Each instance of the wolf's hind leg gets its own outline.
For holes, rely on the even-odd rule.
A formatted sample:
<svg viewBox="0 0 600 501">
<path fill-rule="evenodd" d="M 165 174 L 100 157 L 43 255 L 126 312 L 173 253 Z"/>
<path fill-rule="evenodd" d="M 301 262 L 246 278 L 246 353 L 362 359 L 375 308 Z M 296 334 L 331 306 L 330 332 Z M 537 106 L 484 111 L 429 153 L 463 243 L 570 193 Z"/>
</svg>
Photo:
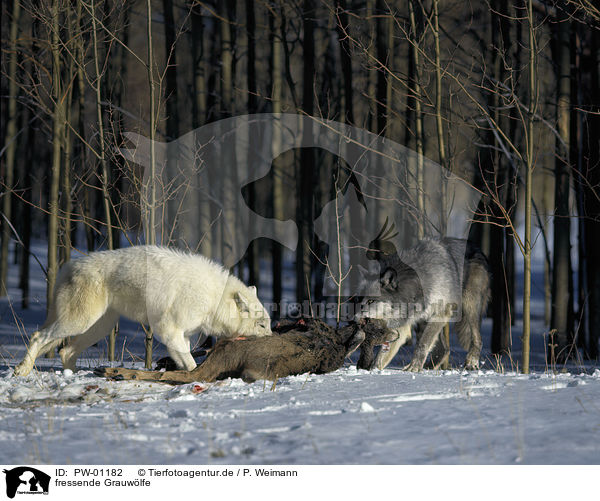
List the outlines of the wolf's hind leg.
<svg viewBox="0 0 600 501">
<path fill-rule="evenodd" d="M 446 322 L 429 322 L 425 327 L 424 332 L 418 340 L 412 360 L 404 369 L 408 371 L 415 372 L 421 371 L 428 356 L 434 344 L 437 340 Z"/>
<path fill-rule="evenodd" d="M 40 354 L 56 347 L 64 338 L 78 334 L 80 329 L 68 322 L 57 320 L 39 331 L 34 332 L 30 339 L 29 345 L 24 359 L 15 367 L 14 376 L 25 376 L 29 374 L 33 368 L 35 361 Z"/>
<path fill-rule="evenodd" d="M 481 312 L 467 308 L 463 306 L 463 311 L 461 320 L 457 324 L 457 331 L 460 343 L 467 351 L 465 363 L 465 369 L 470 370 L 477 370 L 479 367 L 479 360 L 482 348 L 482 342 L 480 330 L 481 318 Z"/>
<path fill-rule="evenodd" d="M 407 341 L 411 339 L 411 324 L 407 324 L 397 329 L 394 329 L 398 335 L 397 339 L 389 343 L 389 350 L 380 349 L 374 364 L 376 368 L 382 370 L 389 365 L 399 350 Z"/>
<path fill-rule="evenodd" d="M 437 343 L 436 341 L 430 355 L 431 361 L 431 368 L 434 370 L 438 370 L 448 361 L 450 353 L 450 348 L 446 340 L 446 338 L 443 334 L 438 337 Z"/>
<path fill-rule="evenodd" d="M 107 306 L 107 299 L 104 293 L 96 288 L 91 288 L 68 282 L 55 289 L 55 302 L 42 329 L 34 333 L 31 337 L 26 355 L 23 360 L 15 369 L 15 376 L 26 376 L 33 368 L 36 358 L 43 352 L 55 346 L 63 339 L 86 332 L 105 313 Z"/>
<path fill-rule="evenodd" d="M 30 343 L 26 354 L 22 362 L 15 367 L 14 374 L 16 376 L 25 376 L 29 374 L 33 368 L 35 361 L 40 354 L 47 352 L 52 351 L 63 342 L 62 338 L 50 340 L 46 342 L 47 337 L 43 331 L 35 331 L 30 339 Z"/>
<path fill-rule="evenodd" d="M 76 361 L 79 355 L 86 349 L 107 336 L 118 320 L 118 313 L 108 310 L 101 318 L 96 321 L 87 331 L 80 335 L 70 338 L 65 346 L 59 352 L 63 365 L 64 369 L 68 369 L 75 370 Z"/>
<path fill-rule="evenodd" d="M 465 370 L 479 370 L 479 360 L 482 348 L 482 341 L 480 331 L 478 326 L 471 326 L 472 335 L 471 338 L 471 344 L 467 353 L 465 364 Z"/>
</svg>

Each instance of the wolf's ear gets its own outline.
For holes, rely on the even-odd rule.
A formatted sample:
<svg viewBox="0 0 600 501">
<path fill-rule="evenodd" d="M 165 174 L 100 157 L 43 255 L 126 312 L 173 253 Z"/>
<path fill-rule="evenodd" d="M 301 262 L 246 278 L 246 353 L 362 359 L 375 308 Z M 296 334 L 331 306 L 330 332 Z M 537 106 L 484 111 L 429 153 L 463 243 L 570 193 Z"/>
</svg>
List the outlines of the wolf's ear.
<svg viewBox="0 0 600 501">
<path fill-rule="evenodd" d="M 233 298 L 239 310 L 244 313 L 248 313 L 250 311 L 249 304 L 246 298 L 238 292 L 234 292 Z"/>
<path fill-rule="evenodd" d="M 249 289 L 256 295 L 257 295 L 257 290 L 255 286 L 253 285 L 248 287 L 250 288 Z"/>
<path fill-rule="evenodd" d="M 361 277 L 365 279 L 367 279 L 369 276 L 369 270 L 362 266 L 363 265 L 358 264 L 357 266 Z"/>
<path fill-rule="evenodd" d="M 397 280 L 397 273 L 395 269 L 391 268 L 387 268 L 381 276 L 380 281 L 381 287 L 387 288 L 396 289 L 398 285 Z"/>
</svg>

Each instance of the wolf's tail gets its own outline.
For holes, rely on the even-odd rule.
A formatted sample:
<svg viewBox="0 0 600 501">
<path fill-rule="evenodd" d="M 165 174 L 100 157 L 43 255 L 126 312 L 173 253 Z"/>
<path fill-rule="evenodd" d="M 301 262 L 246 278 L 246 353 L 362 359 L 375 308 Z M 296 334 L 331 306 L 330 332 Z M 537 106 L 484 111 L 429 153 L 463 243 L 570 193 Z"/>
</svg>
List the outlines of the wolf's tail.
<svg viewBox="0 0 600 501">
<path fill-rule="evenodd" d="M 486 256 L 478 249 L 468 246 L 463 275 L 462 310 L 461 320 L 456 325 L 456 330 L 460 344 L 464 349 L 469 350 L 472 342 L 476 339 L 480 339 L 480 327 L 483 315 L 485 314 L 491 293 L 490 287 L 491 279 L 488 262 Z"/>
</svg>

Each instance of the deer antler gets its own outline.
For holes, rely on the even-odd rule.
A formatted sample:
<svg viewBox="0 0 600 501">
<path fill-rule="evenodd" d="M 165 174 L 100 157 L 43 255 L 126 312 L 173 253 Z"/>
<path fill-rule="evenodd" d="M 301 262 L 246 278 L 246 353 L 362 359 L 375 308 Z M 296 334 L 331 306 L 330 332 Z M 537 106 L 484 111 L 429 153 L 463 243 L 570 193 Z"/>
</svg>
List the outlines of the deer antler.
<svg viewBox="0 0 600 501">
<path fill-rule="evenodd" d="M 378 234 L 373 241 L 377 241 L 378 240 L 382 241 L 389 240 L 397 236 L 400 233 L 397 231 L 393 233 L 395 229 L 395 223 L 393 223 L 388 229 L 389 219 L 386 215 L 386 219 L 382 228 Z"/>
</svg>

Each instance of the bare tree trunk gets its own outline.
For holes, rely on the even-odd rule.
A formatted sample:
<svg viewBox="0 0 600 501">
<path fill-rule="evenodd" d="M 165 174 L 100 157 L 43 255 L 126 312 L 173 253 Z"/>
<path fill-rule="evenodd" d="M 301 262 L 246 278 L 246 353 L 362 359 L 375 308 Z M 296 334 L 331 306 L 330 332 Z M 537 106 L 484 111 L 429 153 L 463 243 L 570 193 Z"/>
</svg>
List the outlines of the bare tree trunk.
<svg viewBox="0 0 600 501">
<path fill-rule="evenodd" d="M 442 111 L 442 68 L 440 44 L 439 11 L 439 0 L 433 0 L 433 26 L 435 61 L 435 110 L 438 145 L 438 155 L 443 177 L 448 175 L 449 166 L 447 160 Z M 441 235 L 446 237 L 447 219 L 446 207 L 447 205 L 447 183 L 445 177 L 441 181 L 441 194 L 440 209 Z M 449 324 L 446 323 L 443 330 L 443 334 L 446 346 L 450 347 L 450 335 Z M 449 365 L 449 360 L 447 356 L 441 363 L 441 369 L 448 369 Z"/>
<path fill-rule="evenodd" d="M 393 13 L 387 10 L 388 5 L 382 0 L 376 0 L 376 34 L 375 43 L 377 60 L 386 66 L 389 70 L 393 69 L 394 21 Z M 377 73 L 375 103 L 374 107 L 376 111 L 376 133 L 382 137 L 391 137 L 391 129 L 392 125 L 391 116 L 393 110 L 391 99 L 393 90 L 392 77 L 382 67 Z M 374 225 L 379 228 L 383 227 L 389 216 L 385 210 L 376 210 Z M 382 165 L 383 159 L 377 156 L 376 177 L 381 180 L 385 177 Z"/>
<path fill-rule="evenodd" d="M 420 8 L 420 4 L 414 0 L 409 0 L 408 4 L 412 38 L 411 42 L 412 59 L 414 64 L 413 71 L 414 80 L 410 84 L 410 91 L 414 99 L 415 133 L 416 151 L 417 155 L 416 164 L 417 194 L 417 215 L 418 221 L 417 236 L 420 241 L 424 236 L 424 211 L 425 207 L 424 194 L 424 174 L 423 169 L 424 139 L 421 86 L 420 81 L 420 62 L 419 43 L 422 30 L 421 24 L 417 19 L 417 8 Z"/>
<path fill-rule="evenodd" d="M 549 328 L 551 323 L 552 301 L 552 262 L 548 259 L 544 259 L 544 322 Z M 552 210 L 551 203 L 549 198 L 551 195 L 550 178 L 550 174 L 543 174 L 543 184 L 542 207 L 545 214 L 550 214 Z M 547 231 L 549 226 L 546 219 L 543 220 L 544 231 Z"/>
<path fill-rule="evenodd" d="M 525 229 L 523 255 L 524 263 L 523 308 L 522 362 L 522 373 L 529 374 L 530 346 L 530 316 L 531 294 L 531 224 L 532 202 L 532 173 L 534 165 L 533 155 L 534 151 L 533 143 L 534 123 L 537 101 L 536 88 L 535 45 L 532 0 L 527 0 L 527 9 L 529 40 L 529 105 L 526 138 L 526 147 L 527 151 L 526 158 L 525 199 Z"/>
<path fill-rule="evenodd" d="M 256 25 L 254 0 L 246 0 L 246 24 L 248 45 L 247 64 L 248 106 L 248 113 L 253 114 L 257 112 L 257 93 L 256 70 L 256 44 L 255 37 Z M 255 240 L 249 243 L 248 255 L 249 283 L 254 285 L 259 286 L 259 275 L 258 242 Z M 256 190 L 253 183 L 248 186 L 249 205 L 250 209 L 256 211 Z M 250 148 L 248 161 L 250 171 L 254 170 L 257 161 L 255 148 Z"/>
<path fill-rule="evenodd" d="M 351 125 L 355 125 L 354 109 L 353 98 L 353 73 L 351 51 L 350 43 L 346 34 L 350 28 L 349 25 L 346 0 L 336 0 L 337 16 L 337 28 L 340 50 L 340 57 L 342 76 L 343 99 L 344 105 L 343 111 L 344 121 Z M 363 212 L 353 204 L 350 207 L 350 215 L 352 224 L 361 227 L 365 224 Z M 386 103 L 387 107 L 386 112 L 389 118 L 391 115 L 391 108 L 392 104 L 391 100 L 392 90 L 391 78 L 387 81 Z M 361 250 L 351 248 L 349 251 L 349 259 L 351 264 L 359 262 L 360 258 Z M 359 290 L 358 274 L 351 274 L 350 291 L 352 295 Z M 393 30 L 388 24 L 388 45 L 392 42 Z M 352 144 L 342 146 L 348 149 L 354 148 Z M 394 19 L 390 16 L 387 23 L 393 23 Z M 332 187 L 337 190 L 337 185 Z M 354 189 L 358 189 L 357 185 Z"/>
<path fill-rule="evenodd" d="M 77 143 L 82 164 L 86 166 L 90 166 L 89 157 L 89 153 L 87 145 L 88 140 L 85 125 L 86 106 L 85 89 L 86 78 L 84 73 L 85 69 L 83 64 L 76 64 L 76 71 L 77 113 L 77 134 L 80 140 Z M 95 245 L 95 237 L 93 229 L 93 201 L 95 194 L 95 190 L 93 186 L 95 176 L 81 171 L 82 178 L 87 177 L 85 185 L 83 187 L 83 200 L 80 201 L 80 208 L 86 240 L 86 245 L 88 252 L 94 251 Z M 75 7 L 76 14 L 75 15 L 75 27 L 77 34 L 75 38 L 75 58 L 79 61 L 85 61 L 86 57 L 84 47 L 82 20 L 82 2 L 78 1 Z"/>
<path fill-rule="evenodd" d="M 301 303 L 308 299 L 311 288 L 311 249 L 313 242 L 313 199 L 312 194 L 316 177 L 315 173 L 314 150 L 306 147 L 301 149 L 299 174 L 297 178 L 297 221 L 299 232 L 299 239 L 296 256 L 296 289 L 297 301 Z M 303 88 L 302 107 L 304 112 L 310 117 L 313 113 L 313 104 L 315 69 L 314 33 L 315 5 L 314 0 L 304 0 L 302 14 L 304 33 L 303 44 Z M 313 132 L 311 123 L 307 120 L 303 134 L 310 142 Z"/>
<path fill-rule="evenodd" d="M 206 89 L 206 121 L 207 123 L 220 119 L 220 82 L 221 76 L 220 43 L 221 45 L 220 34 L 221 24 L 216 18 L 212 22 L 205 24 L 204 29 L 208 31 L 206 35 L 207 43 L 207 51 L 209 55 L 205 68 L 207 72 Z M 223 212 L 223 206 L 216 203 L 209 203 L 210 209 L 210 230 L 211 256 L 222 256 L 221 248 L 222 240 L 222 232 L 223 226 L 222 222 Z M 210 191 L 220 197 L 223 181 L 221 176 L 212 175 L 209 171 Z"/>
<path fill-rule="evenodd" d="M 585 253 L 585 243 L 586 237 L 585 228 L 584 191 L 585 181 L 583 177 L 585 170 L 583 159 L 583 115 L 580 111 L 585 104 L 582 98 L 581 63 L 581 28 L 579 23 L 571 23 L 570 30 L 571 72 L 570 78 L 572 83 L 571 87 L 570 136 L 570 158 L 574 171 L 577 211 L 577 244 L 578 258 L 577 275 L 578 291 L 577 295 L 578 301 L 574 327 L 577 337 L 576 341 L 577 347 L 586 350 L 589 328 L 587 324 L 587 257 Z"/>
<path fill-rule="evenodd" d="M 350 43 L 344 32 L 349 29 L 348 16 L 346 9 L 346 0 L 336 0 L 337 18 L 337 29 L 340 48 L 340 55 L 341 67 L 343 78 L 343 95 L 345 107 L 344 113 L 345 115 L 345 122 L 354 125 L 353 89 L 352 66 L 352 60 L 350 52 Z"/>
<path fill-rule="evenodd" d="M 166 79 L 165 91 L 167 115 L 167 136 L 169 140 L 176 140 L 179 136 L 179 122 L 178 103 L 177 80 L 177 64 L 176 51 L 175 24 L 172 0 L 163 0 L 164 27 L 165 43 L 165 55 L 167 63 L 167 67 L 165 73 L 165 81 Z"/>
<path fill-rule="evenodd" d="M 492 333 L 492 352 L 496 354 L 507 353 L 510 349 L 510 329 L 508 317 L 508 288 L 505 261 L 505 230 L 501 225 L 491 224 L 489 228 L 489 254 L 492 278 L 492 316 L 493 320 Z M 488 109 L 496 124 L 506 129 L 504 117 L 500 113 L 502 90 L 500 82 L 504 82 L 504 66 L 507 60 L 506 48 L 509 43 L 507 30 L 503 24 L 508 16 L 506 0 L 494 0 L 491 4 L 491 69 L 492 73 L 489 85 L 491 89 L 488 94 Z M 484 154 L 487 159 L 484 175 L 487 179 L 487 183 L 492 193 L 496 193 L 505 210 L 509 210 L 506 203 L 507 194 L 510 189 L 509 183 L 510 179 L 508 163 L 500 152 L 500 145 L 493 130 L 489 130 L 486 136 L 487 150 Z M 489 208 L 494 222 L 501 222 L 504 217 L 502 211 L 494 202 Z"/>
<path fill-rule="evenodd" d="M 552 284 L 552 314 L 551 327 L 557 331 L 555 340 L 558 344 L 558 352 L 563 360 L 567 355 L 568 346 L 571 341 L 572 331 L 569 321 L 569 312 L 571 297 L 569 292 L 570 274 L 570 219 L 569 208 L 570 174 L 569 144 L 570 138 L 570 97 L 571 93 L 570 70 L 569 22 L 561 9 L 556 28 L 556 41 L 555 58 L 557 81 L 557 126 L 559 137 L 556 142 L 555 177 L 555 203 Z"/>
<path fill-rule="evenodd" d="M 192 35 L 193 79 L 193 92 L 192 107 L 193 111 L 192 124 L 195 129 L 203 125 L 207 119 L 207 96 L 206 71 L 204 57 L 204 21 L 202 15 L 202 8 L 198 5 L 194 5 L 191 12 L 192 24 Z M 211 257 L 212 234 L 211 229 L 211 205 L 208 199 L 207 193 L 202 193 L 199 211 L 199 222 L 200 244 L 199 249 L 201 254 L 207 257 Z M 205 191 L 208 187 L 200 187 Z"/>
<path fill-rule="evenodd" d="M 376 66 L 374 62 L 377 56 L 376 52 L 377 42 L 376 44 L 377 34 L 377 23 L 375 15 L 376 5 L 376 0 L 366 0 L 366 13 L 369 45 L 368 46 L 368 58 L 367 89 L 368 105 L 366 119 L 364 127 L 373 132 L 376 131 L 377 123 L 377 108 L 376 104 L 377 100 L 376 92 L 377 76 Z"/>
<path fill-rule="evenodd" d="M 192 33 L 191 31 L 192 39 L 191 48 L 193 60 L 193 94 L 192 105 L 193 109 L 192 126 L 195 128 L 199 127 L 205 123 L 206 119 L 206 74 L 204 60 L 204 22 L 202 14 L 201 6 L 194 4 L 191 11 Z"/>
<path fill-rule="evenodd" d="M 62 182 L 62 199 L 61 197 L 63 215 L 61 229 L 60 261 L 61 265 L 71 259 L 71 253 L 72 243 L 71 239 L 72 233 L 72 221 L 71 172 L 72 150 L 73 143 L 70 128 L 66 126 L 64 134 L 64 156 Z M 71 120 L 71 103 L 72 93 L 69 89 L 65 98 L 65 119 L 68 124 Z"/>
<path fill-rule="evenodd" d="M 102 102 L 101 87 L 103 75 L 100 70 L 100 56 L 98 48 L 97 31 L 97 21 L 94 0 L 91 0 L 92 24 L 93 55 L 95 72 L 94 83 L 96 114 L 98 130 L 99 151 L 98 151 L 101 167 L 101 178 L 104 214 L 107 227 L 107 248 L 113 250 L 113 239 L 111 209 L 111 201 L 109 191 L 109 181 L 108 164 L 105 151 L 106 149 L 105 143 L 104 122 L 102 110 Z"/>
<path fill-rule="evenodd" d="M 103 75 L 100 70 L 100 54 L 98 49 L 97 30 L 97 20 L 94 0 L 91 0 L 92 28 L 93 53 L 95 76 L 94 85 L 96 110 L 98 130 L 99 152 L 101 171 L 101 181 L 104 213 L 106 224 L 106 228 L 107 248 L 110 250 L 114 249 L 113 239 L 112 210 L 112 203 L 109 188 L 109 180 L 108 161 L 106 157 L 106 149 L 105 140 L 104 121 L 102 109 L 102 96 L 101 92 Z M 116 330 L 113 328 L 109 334 L 108 357 L 110 361 L 115 361 Z"/>
<path fill-rule="evenodd" d="M 281 113 L 282 107 L 283 74 L 282 61 L 282 46 L 280 25 L 282 20 L 273 13 L 269 13 L 269 18 L 271 37 L 271 74 L 272 80 L 271 93 L 272 113 L 277 114 Z M 272 258 L 272 275 L 273 279 L 272 290 L 272 301 L 275 306 L 274 317 L 279 318 L 281 314 L 282 302 L 282 256 L 283 246 L 274 239 L 271 244 Z M 279 220 L 284 220 L 284 190 L 282 166 L 280 160 L 275 157 L 271 170 L 272 176 L 273 218 Z M 272 152 L 278 152 L 282 142 L 282 131 L 278 125 L 274 123 L 272 142 Z M 275 13 L 280 9 L 274 9 Z"/>
<path fill-rule="evenodd" d="M 25 189 L 23 194 L 22 233 L 21 237 L 23 241 L 23 252 L 20 270 L 20 286 L 22 293 L 21 306 L 24 310 L 29 307 L 29 287 L 30 267 L 31 245 L 32 223 L 32 193 L 34 180 L 36 173 L 35 165 L 33 161 L 35 137 L 34 133 L 32 132 L 33 124 L 30 124 L 27 131 L 24 150 L 21 177 L 25 182 Z M 30 121 L 30 113 L 26 113 L 27 123 Z"/>
<path fill-rule="evenodd" d="M 235 149 L 228 145 L 236 143 L 232 132 L 230 142 L 223 146 L 222 157 L 222 189 L 223 211 L 220 222 L 222 227 L 221 242 L 221 248 L 223 259 L 232 272 L 235 263 L 230 263 L 232 250 L 231 246 L 237 237 L 235 231 L 237 214 L 236 209 L 237 198 L 233 191 L 238 189 L 236 156 Z M 233 27 L 235 23 L 235 2 L 228 0 L 219 4 L 221 43 L 221 118 L 231 117 L 234 113 L 235 105 L 233 92 L 234 86 L 234 77 L 233 72 L 235 63 L 234 56 L 234 38 Z M 238 272 L 242 266 L 240 262 Z"/>
<path fill-rule="evenodd" d="M 393 28 L 394 26 L 392 14 L 386 11 L 383 0 L 377 0 L 376 5 L 377 10 L 376 33 L 376 38 L 375 43 L 377 60 L 391 69 L 391 65 L 393 61 Z M 389 137 L 388 127 L 390 126 L 390 118 L 387 113 L 389 104 L 387 99 L 388 93 L 391 94 L 391 79 L 383 69 L 377 71 L 375 103 L 376 115 L 376 131 L 378 135 Z M 383 220 L 378 222 L 383 224 Z"/>
<path fill-rule="evenodd" d="M 62 181 L 62 199 L 61 197 L 63 215 L 61 227 L 61 235 L 60 260 L 61 264 L 70 260 L 72 244 L 71 240 L 72 232 L 72 222 L 71 167 L 73 144 L 71 130 L 70 126 L 66 125 L 64 133 L 64 157 Z M 67 88 L 64 99 L 65 119 L 65 124 L 70 124 L 72 121 L 72 109 L 73 87 L 71 85 Z M 66 14 L 67 37 L 70 41 L 74 39 L 79 20 L 76 19 L 77 26 L 74 28 L 70 9 Z M 67 72 L 67 77 L 70 81 L 74 76 L 75 72 L 75 60 L 70 56 Z M 74 44 L 68 44 L 74 49 Z"/>
<path fill-rule="evenodd" d="M 144 197 L 143 203 L 149 205 L 146 207 L 147 213 L 147 227 L 146 242 L 151 245 L 156 245 L 156 232 L 155 221 L 156 217 L 155 213 L 156 209 L 156 159 L 155 144 L 156 126 L 155 93 L 153 42 L 152 27 L 152 0 L 147 0 L 146 4 L 147 10 L 147 64 L 148 80 L 150 91 L 149 99 L 150 107 L 150 158 L 149 201 Z M 150 369 L 152 362 L 153 340 L 152 329 L 147 329 L 145 339 L 145 368 Z"/>
<path fill-rule="evenodd" d="M 584 188 L 584 209 L 585 217 L 584 221 L 586 238 L 585 243 L 585 251 L 588 259 L 587 264 L 587 308 L 589 332 L 586 356 L 594 361 L 599 359 L 600 319 L 600 259 L 600 239 L 596 236 L 600 235 L 600 202 L 598 190 L 600 183 L 600 107 L 596 104 L 592 109 L 593 113 L 586 114 L 585 121 L 586 130 L 583 134 L 584 141 L 585 176 L 587 181 Z M 586 71 L 591 77 L 587 93 L 588 103 L 600 96 L 600 36 L 597 30 L 589 30 L 586 34 L 586 42 L 590 47 L 590 54 L 582 64 Z"/>
<path fill-rule="evenodd" d="M 59 40 L 60 26 L 59 18 L 60 0 L 54 0 L 51 9 L 51 23 L 50 27 L 52 62 L 52 87 L 53 107 L 52 162 L 48 204 L 49 209 L 48 230 L 48 259 L 47 282 L 47 310 L 50 311 L 53 306 L 54 299 L 53 295 L 58 267 L 57 251 L 58 247 L 59 195 L 63 135 L 64 129 L 64 111 L 61 86 L 61 65 Z"/>
<path fill-rule="evenodd" d="M 34 131 L 37 120 L 31 109 L 27 109 L 25 113 L 24 124 L 28 124 L 22 150 L 22 169 L 20 177 L 25 183 L 25 189 L 23 194 L 22 211 L 22 228 L 23 252 L 20 269 L 20 287 L 22 292 L 21 307 L 26 310 L 29 306 L 29 299 L 30 260 L 31 254 L 32 215 L 32 194 L 34 182 L 37 175 L 37 164 L 34 160 L 35 144 L 36 135 Z M 31 21 L 31 28 L 30 32 L 31 40 L 31 48 L 32 58 L 28 59 L 24 64 L 26 74 L 31 74 L 33 62 L 38 54 L 38 47 L 36 42 L 39 23 L 35 16 Z"/>
<path fill-rule="evenodd" d="M 2 186 L 3 193 L 2 204 L 3 221 L 1 221 L 2 231 L 2 240 L 0 252 L 0 297 L 7 295 L 7 283 L 8 261 L 9 241 L 11 237 L 11 230 L 10 226 L 12 205 L 12 193 L 14 178 L 16 149 L 17 145 L 17 102 L 18 96 L 17 63 L 18 54 L 17 43 L 20 14 L 20 0 L 13 0 L 12 13 L 10 25 L 10 51 L 8 66 L 8 78 L 9 82 L 8 89 L 9 96 L 8 107 L 8 119 L 4 144 L 6 145 L 5 158 L 5 174 Z"/>
</svg>

